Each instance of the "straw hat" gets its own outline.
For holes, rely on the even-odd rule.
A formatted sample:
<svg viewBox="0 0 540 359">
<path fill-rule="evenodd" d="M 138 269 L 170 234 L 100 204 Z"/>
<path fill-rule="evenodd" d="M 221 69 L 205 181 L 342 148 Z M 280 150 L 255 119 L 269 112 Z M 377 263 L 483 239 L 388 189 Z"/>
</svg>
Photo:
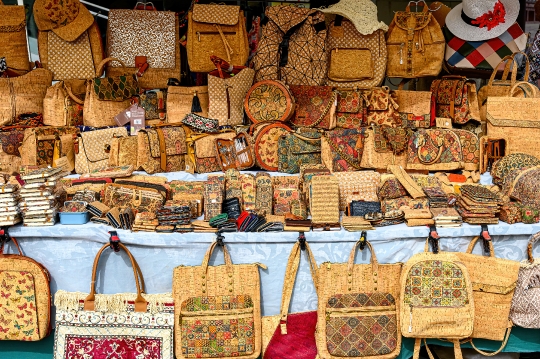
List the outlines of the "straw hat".
<svg viewBox="0 0 540 359">
<path fill-rule="evenodd" d="M 446 18 L 446 26 L 455 36 L 466 41 L 482 41 L 492 39 L 501 35 L 511 27 L 516 22 L 520 8 L 519 1 L 515 0 L 463 0 L 463 2 L 452 9 Z"/>
<path fill-rule="evenodd" d="M 380 29 L 387 32 L 388 26 L 383 22 L 379 22 L 377 15 L 377 6 L 370 0 L 341 0 L 336 4 L 332 5 L 327 8 L 318 10 L 324 13 L 340 15 L 352 22 L 360 33 L 364 35 L 368 35 Z"/>
<path fill-rule="evenodd" d="M 87 30 L 94 23 L 94 18 L 87 8 L 77 0 L 36 0 L 34 4 L 33 11 L 36 24 L 40 31 L 45 31 L 52 30 L 62 39 L 70 42 L 75 40 Z"/>
</svg>

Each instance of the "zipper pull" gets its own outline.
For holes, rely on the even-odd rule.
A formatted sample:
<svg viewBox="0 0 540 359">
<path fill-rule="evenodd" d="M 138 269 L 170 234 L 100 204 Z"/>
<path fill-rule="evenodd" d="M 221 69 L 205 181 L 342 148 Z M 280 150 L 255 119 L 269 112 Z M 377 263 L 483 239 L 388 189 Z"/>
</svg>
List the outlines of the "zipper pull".
<svg viewBox="0 0 540 359">
<path fill-rule="evenodd" d="M 400 62 L 399 62 L 401 66 L 403 63 L 403 50 L 405 43 L 401 43 L 399 51 L 400 57 Z"/>
<path fill-rule="evenodd" d="M 196 32 L 198 38 L 198 42 L 202 41 L 201 40 L 200 34 L 201 36 L 200 32 Z"/>
<path fill-rule="evenodd" d="M 411 303 L 410 305 L 410 321 L 408 329 L 408 332 L 411 333 L 412 331 L 412 325 L 413 315 L 412 311 L 413 313 L 413 307 Z"/>
<path fill-rule="evenodd" d="M 330 315 L 327 311 L 326 316 L 326 321 L 329 321 L 330 319 Z"/>
</svg>

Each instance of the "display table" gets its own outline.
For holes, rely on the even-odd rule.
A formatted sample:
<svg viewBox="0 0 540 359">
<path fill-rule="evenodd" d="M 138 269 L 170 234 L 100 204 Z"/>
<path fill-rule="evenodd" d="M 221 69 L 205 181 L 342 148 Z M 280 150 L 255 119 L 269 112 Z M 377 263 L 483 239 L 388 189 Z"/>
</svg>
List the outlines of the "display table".
<svg viewBox="0 0 540 359">
<path fill-rule="evenodd" d="M 110 227 L 90 223 L 82 226 L 25 227 L 17 226 L 10 228 L 9 234 L 18 239 L 24 252 L 47 267 L 51 274 L 51 289 L 53 293 L 59 289 L 85 292 L 89 290 L 92 264 L 98 249 L 109 240 Z M 128 246 L 140 265 L 145 279 L 147 293 L 171 292 L 173 268 L 179 265 L 200 265 L 205 252 L 216 236 L 212 234 L 164 234 L 118 230 L 121 241 Z M 262 315 L 278 315 L 285 269 L 289 253 L 298 236 L 295 232 L 274 233 L 225 233 L 225 241 L 234 263 L 245 263 L 260 262 L 268 266 L 268 270 L 261 270 Z M 402 224 L 369 231 L 367 237 L 371 242 L 381 263 L 406 262 L 411 255 L 423 251 L 428 227 L 409 227 Z M 103 254 L 99 267 L 96 287 L 99 293 L 135 292 L 135 284 L 129 260 L 123 252 L 118 254 L 108 251 Z M 515 224 L 510 226 L 500 221 L 500 225 L 490 225 L 489 229 L 494 241 L 495 253 L 499 257 L 520 261 L 525 258 L 528 238 L 531 234 L 540 231 L 540 225 Z M 308 232 L 306 236 L 318 265 L 324 262 L 346 262 L 354 242 L 358 240 L 360 232 Z M 306 261 L 303 256 L 292 300 L 291 311 L 316 310 L 317 298 Z M 442 249 L 450 251 L 465 251 L 472 237 L 480 234 L 480 227 L 464 224 L 463 227 L 439 229 Z M 515 329 L 505 351 L 540 351 L 540 337 L 538 331 Z M 31 358 L 41 358 L 37 353 L 46 347 L 41 343 L 2 343 L 0 345 L 0 358 L 7 352 L 17 354 L 5 358 L 22 358 L 22 352 L 33 352 Z M 405 339 L 401 357 L 406 359 L 412 355 L 413 342 Z M 370 257 L 367 251 L 357 254 L 356 263 L 367 263 Z M 213 255 L 211 264 L 223 264 L 221 250 Z M 49 353 L 43 353 L 43 358 L 51 358 L 52 349 L 52 339 L 47 339 L 51 344 Z M 499 342 L 492 345 L 479 345 L 487 350 L 499 347 Z M 473 253 L 482 254 L 481 245 L 477 245 Z M 535 248 L 535 254 L 540 257 L 540 248 Z M 10 247 L 7 252 L 14 252 Z"/>
</svg>

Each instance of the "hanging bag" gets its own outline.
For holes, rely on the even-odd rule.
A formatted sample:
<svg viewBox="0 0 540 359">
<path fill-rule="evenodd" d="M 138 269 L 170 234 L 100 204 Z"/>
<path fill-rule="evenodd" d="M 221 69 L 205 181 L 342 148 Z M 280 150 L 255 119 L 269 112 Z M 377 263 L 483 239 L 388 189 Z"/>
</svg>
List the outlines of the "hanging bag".
<svg viewBox="0 0 540 359">
<path fill-rule="evenodd" d="M 433 97 L 432 101 L 435 108 L 435 113 L 431 118 L 431 126 L 435 126 L 435 118 L 449 118 L 454 124 L 463 124 L 472 119 L 478 121 L 480 117 L 479 105 L 476 87 L 476 83 L 462 76 L 450 75 L 452 76 L 444 76 L 440 79 L 434 80 L 431 85 L 431 92 Z"/>
<path fill-rule="evenodd" d="M 280 315 L 262 317 L 262 337 L 263 359 L 313 359 L 317 357 L 317 350 L 315 338 L 315 333 L 317 321 L 317 311 L 310 311 L 298 313 L 289 313 L 289 308 L 302 252 L 305 252 L 308 262 L 315 289 L 317 292 L 317 266 L 312 252 L 308 244 L 304 238 L 302 243 L 298 242 L 294 245 L 289 256 L 285 273 L 281 302 Z"/>
<path fill-rule="evenodd" d="M 69 358 L 78 356 L 82 349 L 90 358 L 104 357 L 110 354 L 109 349 L 115 346 L 128 357 L 151 356 L 167 359 L 174 359 L 173 348 L 174 304 L 170 293 L 160 294 L 146 294 L 143 276 L 138 264 L 126 246 L 121 243 L 117 244 L 128 256 L 133 269 L 137 293 L 105 294 L 96 294 L 95 286 L 97 270 L 100 258 L 104 251 L 112 247 L 108 242 L 99 250 L 94 261 L 90 290 L 89 294 L 59 290 L 55 295 L 56 320 L 54 354 L 54 358 Z M 141 354 L 142 349 L 149 354 Z"/>
<path fill-rule="evenodd" d="M 340 358 L 389 359 L 397 357 L 401 349 L 401 340 L 399 310 L 399 278 L 402 267 L 401 263 L 393 264 L 379 264 L 371 244 L 363 238 L 356 242 L 352 249 L 347 263 L 336 263 L 324 262 L 318 269 L 318 313 L 316 338 L 318 351 L 321 358 L 328 359 Z M 354 264 L 357 248 L 363 251 L 366 245 L 369 249 L 372 257 L 369 264 Z"/>
<path fill-rule="evenodd" d="M 18 70 L 27 71 L 31 70 L 28 51 L 27 41 L 26 15 L 24 6 L 4 5 L 0 0 L 0 48 L 2 49 L 0 57 L 4 57 L 8 67 L 14 70 Z"/>
</svg>

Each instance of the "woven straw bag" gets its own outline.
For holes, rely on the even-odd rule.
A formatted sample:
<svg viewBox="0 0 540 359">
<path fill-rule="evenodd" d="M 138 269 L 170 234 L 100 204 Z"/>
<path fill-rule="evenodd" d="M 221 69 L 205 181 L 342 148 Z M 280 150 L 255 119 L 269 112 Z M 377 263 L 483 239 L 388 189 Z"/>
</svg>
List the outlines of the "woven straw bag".
<svg viewBox="0 0 540 359">
<path fill-rule="evenodd" d="M 527 82 L 517 82 L 511 89 L 508 96 L 502 97 L 488 97 L 486 105 L 487 135 L 493 137 L 499 137 L 507 139 L 506 155 L 516 153 L 524 153 L 539 157 L 540 151 L 536 140 L 540 134 L 540 91 L 533 85 Z M 517 98 L 512 96 L 518 91 L 522 91 L 526 93 L 526 98 Z"/>
<path fill-rule="evenodd" d="M 10 78 L 0 78 L 0 126 L 10 125 L 11 123 L 18 115 L 26 113 L 43 113 L 43 100 L 46 94 L 48 88 L 52 83 L 52 73 L 47 69 L 37 68 L 21 76 Z"/>
<path fill-rule="evenodd" d="M 50 277 L 49 273 L 45 267 L 31 258 L 24 255 L 15 238 L 10 239 L 20 253 L 16 254 L 4 254 L 4 241 L 0 245 L 0 280 L 2 284 L 2 291 L 3 295 L 0 299 L 0 315 L 3 321 L 2 327 L 13 329 L 19 324 L 19 330 L 0 331 L 0 340 L 38 341 L 49 335 L 51 330 L 51 304 Z M 20 283 L 26 283 L 26 289 Z"/>
<path fill-rule="evenodd" d="M 368 35 L 362 35 L 356 28 L 353 23 L 339 16 L 329 25 L 326 47 L 328 54 L 328 79 L 327 84 L 331 86 L 354 88 L 352 87 L 365 88 L 380 86 L 384 78 L 386 69 L 387 57 L 387 52 L 385 34 L 383 30 L 379 29 Z"/>
<path fill-rule="evenodd" d="M 108 167 L 109 157 L 109 152 L 108 147 L 114 137 L 127 137 L 128 135 L 125 127 L 119 127 L 117 128 L 113 128 L 84 132 L 80 133 L 75 141 L 75 169 L 76 173 L 81 174 L 89 173 L 96 170 L 102 170 Z"/>
<path fill-rule="evenodd" d="M 427 4 L 422 1 L 425 9 L 421 12 L 410 12 L 410 4 L 408 4 L 405 11 L 400 11 L 396 13 L 387 33 L 387 44 L 388 52 L 387 77 L 412 78 L 431 76 L 437 76 L 441 71 L 444 58 L 445 48 L 445 41 L 443 33 L 439 24 L 429 11 Z"/>
<path fill-rule="evenodd" d="M 126 246 L 121 243 L 117 244 L 128 256 L 132 266 L 137 293 L 96 294 L 95 284 L 98 265 L 101 255 L 111 246 L 108 242 L 99 250 L 94 261 L 89 293 L 59 291 L 55 294 L 56 320 L 54 354 L 54 358 L 76 357 L 78 348 L 85 347 L 85 353 L 90 357 L 96 358 L 105 356 L 111 342 L 121 346 L 124 356 L 133 357 L 140 355 L 140 347 L 151 348 L 151 354 L 164 359 L 174 359 L 173 349 L 174 327 L 173 299 L 171 293 L 153 294 L 146 294 L 144 278 L 137 262 Z M 87 347 L 85 343 L 88 339 L 87 335 L 93 338 L 94 346 Z M 140 346 L 133 346 L 134 341 Z"/>
<path fill-rule="evenodd" d="M 402 267 L 402 263 L 392 264 L 379 264 L 371 244 L 363 239 L 356 242 L 352 249 L 347 263 L 335 263 L 325 262 L 318 268 L 318 315 L 316 336 L 318 353 L 322 359 L 345 357 L 358 359 L 362 358 L 373 359 L 389 359 L 397 357 L 401 348 L 401 341 L 399 307 L 399 298 L 400 294 L 399 279 Z M 371 252 L 371 259 L 370 264 L 354 264 L 357 248 L 363 249 L 366 244 Z M 341 331 L 348 335 L 335 335 Z M 370 337 L 364 334 L 370 332 Z"/>
<path fill-rule="evenodd" d="M 62 39 L 52 31 L 38 31 L 38 48 L 41 65 L 53 73 L 53 80 L 88 79 L 93 78 L 98 64 L 104 59 L 104 51 L 101 34 L 97 23 L 95 22 L 85 32 L 74 41 L 70 42 Z"/>
<path fill-rule="evenodd" d="M 167 123 L 180 123 L 189 113 L 195 113 L 204 117 L 208 117 L 209 98 L 208 93 L 208 87 L 206 86 L 183 87 L 179 86 L 169 86 L 167 92 Z M 195 98 L 198 98 L 201 111 L 195 111 L 195 105 L 194 107 Z"/>
<path fill-rule="evenodd" d="M 467 268 L 456 253 L 444 252 L 430 253 L 428 247 L 428 241 L 426 241 L 424 252 L 413 255 L 405 264 L 402 271 L 400 283 L 400 309 L 401 331 L 403 336 L 409 338 L 416 338 L 413 359 L 418 359 L 422 339 L 431 338 L 441 338 L 451 340 L 454 344 L 455 359 L 462 359 L 462 355 L 459 340 L 470 337 L 473 332 L 475 306 L 471 281 Z"/>
<path fill-rule="evenodd" d="M 116 126 L 115 116 L 130 106 L 131 96 L 128 95 L 133 93 L 138 94 L 139 90 L 137 81 L 135 75 L 130 74 L 124 64 L 122 75 L 100 79 L 103 74 L 104 68 L 107 63 L 111 61 L 121 61 L 114 58 L 105 58 L 97 67 L 96 72 L 96 76 L 93 80 L 88 80 L 87 84 L 83 115 L 84 126 L 94 127 Z M 122 95 L 123 100 L 119 101 L 118 100 L 100 99 L 99 87 L 95 84 L 97 80 L 104 84 L 111 83 L 115 84 L 121 81 L 124 85 L 127 92 Z"/>
<path fill-rule="evenodd" d="M 246 359 L 257 359 L 261 352 L 261 310 L 259 266 L 266 269 L 264 265 L 258 263 L 233 265 L 228 251 L 225 245 L 222 246 L 226 265 L 210 266 L 209 261 L 218 242 L 213 242 L 207 251 L 200 266 L 179 266 L 174 269 L 173 276 L 173 295 L 175 302 L 175 338 L 175 350 L 176 358 L 180 359 L 198 357 L 231 359 L 239 356 Z M 207 333 L 211 326 L 217 336 L 224 339 L 218 341 L 207 339 Z"/>
<path fill-rule="evenodd" d="M 43 124 L 51 126 L 83 126 L 83 115 L 84 101 L 80 98 L 84 98 L 86 89 L 86 80 L 67 80 L 65 81 L 60 81 L 48 88 L 43 103 Z"/>
<path fill-rule="evenodd" d="M 512 323 L 509 319 L 511 302 L 518 278 L 519 262 L 498 258 L 495 255 L 492 241 L 488 240 L 489 250 L 489 257 L 481 256 L 472 254 L 473 248 L 481 237 L 475 237 L 469 245 L 466 253 L 455 253 L 467 268 L 472 284 L 475 308 L 474 319 L 474 328 L 471 338 L 480 338 L 499 341 L 503 342 L 500 349 L 489 355 L 494 355 L 504 349 L 510 334 Z M 471 345 L 482 354 L 487 355 L 475 347 L 471 339 Z"/>
<path fill-rule="evenodd" d="M 289 313 L 289 307 L 302 252 L 306 254 L 315 288 L 317 291 L 317 266 L 312 252 L 307 242 L 305 242 L 301 245 L 298 241 L 293 247 L 289 256 L 286 268 L 281 301 L 280 314 L 273 316 L 262 317 L 262 345 L 263 359 L 285 359 L 289 358 L 300 359 L 313 359 L 317 357 L 317 350 L 315 338 L 315 332 L 317 321 L 317 311 L 312 311 L 297 313 Z M 305 249 L 300 246 L 305 245 Z"/>
<path fill-rule="evenodd" d="M 109 13 L 107 31 L 107 56 L 121 60 L 121 62 L 107 62 L 106 76 L 111 77 L 123 76 L 126 72 L 131 74 L 140 73 L 140 68 L 149 67 L 138 78 L 140 87 L 150 89 L 167 88 L 168 78 L 180 78 L 180 64 L 179 20 L 174 12 L 166 11 L 135 10 L 121 9 L 112 9 Z"/>
<path fill-rule="evenodd" d="M 540 291 L 537 290 L 540 286 L 540 261 L 533 257 L 533 246 L 540 238 L 540 231 L 530 237 L 527 250 L 527 260 L 521 263 L 516 287 L 512 302 L 510 313 L 510 318 L 515 325 L 525 328 L 540 328 Z"/>
<path fill-rule="evenodd" d="M 0 0 L 0 40 L 1 56 L 6 58 L 6 63 L 8 67 L 13 69 L 27 71 L 31 70 L 28 51 L 27 42 L 26 21 L 25 6 L 3 5 Z"/>
<path fill-rule="evenodd" d="M 215 69 L 215 67 L 210 59 L 211 55 L 224 59 L 232 66 L 244 66 L 248 60 L 249 50 L 247 31 L 245 26 L 246 22 L 243 11 L 240 10 L 240 6 L 217 4 L 195 4 L 192 11 L 188 13 L 187 51 L 189 67 L 192 72 L 209 72 Z"/>
<path fill-rule="evenodd" d="M 337 178 L 331 174 L 327 176 L 316 176 L 311 179 L 310 204 L 310 210 L 312 223 L 319 224 L 330 224 L 339 223 L 340 218 L 339 205 L 339 182 Z"/>
<path fill-rule="evenodd" d="M 368 202 L 379 201 L 377 193 L 378 193 L 381 181 L 381 175 L 375 171 L 360 171 L 356 172 L 338 172 L 333 175 L 338 179 L 339 185 L 340 211 L 344 211 L 348 205 L 347 200 L 348 197 L 353 197 L 357 200 L 362 200 Z"/>
<path fill-rule="evenodd" d="M 479 89 L 478 94 L 478 99 L 480 110 L 480 117 L 481 121 L 486 121 L 486 103 L 488 97 L 507 97 L 511 95 L 510 92 L 517 82 L 517 76 L 519 64 L 518 60 L 515 56 L 521 54 L 525 60 L 525 70 L 524 79 L 528 79 L 530 71 L 529 57 L 522 52 L 517 52 L 503 58 L 492 73 L 492 74 L 487 84 Z M 500 80 L 495 80 L 496 77 L 502 64 L 505 64 L 503 73 Z M 515 94 L 515 97 L 523 97 L 524 91 L 520 94 Z M 511 71 L 511 78 L 507 78 Z"/>
</svg>

